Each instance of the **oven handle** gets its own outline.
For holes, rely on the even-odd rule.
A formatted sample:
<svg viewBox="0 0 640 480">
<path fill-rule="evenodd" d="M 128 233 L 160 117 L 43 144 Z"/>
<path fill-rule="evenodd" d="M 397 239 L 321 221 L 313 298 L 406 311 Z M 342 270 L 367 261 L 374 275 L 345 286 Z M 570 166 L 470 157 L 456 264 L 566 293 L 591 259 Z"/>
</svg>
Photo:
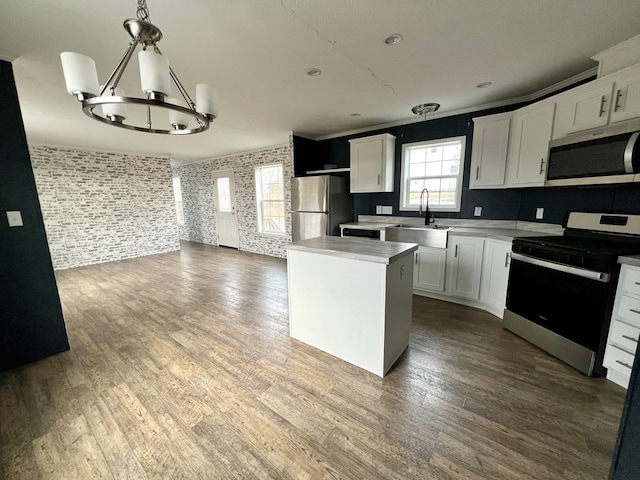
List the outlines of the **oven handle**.
<svg viewBox="0 0 640 480">
<path fill-rule="evenodd" d="M 531 257 L 514 252 L 511 252 L 511 260 L 518 260 L 527 263 L 574 275 L 601 282 L 606 283 L 610 282 L 610 274 L 596 271 L 588 270 L 576 267 L 543 260 Z"/>
</svg>

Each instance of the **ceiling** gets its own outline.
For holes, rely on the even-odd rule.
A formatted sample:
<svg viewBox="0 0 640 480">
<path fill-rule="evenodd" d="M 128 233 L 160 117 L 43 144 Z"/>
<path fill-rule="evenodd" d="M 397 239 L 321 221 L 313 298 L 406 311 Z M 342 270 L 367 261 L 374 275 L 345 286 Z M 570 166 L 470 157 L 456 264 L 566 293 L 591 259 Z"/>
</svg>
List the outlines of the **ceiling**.
<svg viewBox="0 0 640 480">
<path fill-rule="evenodd" d="M 184 86 L 195 99 L 195 83 L 210 83 L 219 91 L 219 116 L 207 132 L 191 136 L 155 135 L 118 129 L 91 120 L 84 115 L 77 100 L 66 93 L 59 57 L 61 51 L 75 51 L 92 57 L 97 63 L 99 80 L 104 81 L 126 49 L 129 37 L 122 27 L 123 20 L 136 17 L 136 0 L 0 0 L 0 58 L 12 60 L 27 135 L 29 143 L 171 156 L 173 163 L 182 163 L 287 143 L 291 132 L 315 139 L 389 123 L 406 123 L 422 120 L 411 112 L 412 106 L 427 102 L 440 102 L 439 116 L 515 99 L 521 99 L 594 68 L 597 64 L 590 57 L 640 33 L 640 18 L 637 0 L 183 0 L 179 2 L 148 0 L 150 19 L 165 35 L 159 46 Z M 133 61 L 121 83 L 129 96 L 140 96 L 137 61 Z M 386 36 L 401 33 L 403 41 L 394 45 L 385 45 Z M 322 74 L 313 78 L 305 73 L 310 68 L 321 68 Z M 477 83 L 492 81 L 491 87 L 479 89 Z"/>
</svg>

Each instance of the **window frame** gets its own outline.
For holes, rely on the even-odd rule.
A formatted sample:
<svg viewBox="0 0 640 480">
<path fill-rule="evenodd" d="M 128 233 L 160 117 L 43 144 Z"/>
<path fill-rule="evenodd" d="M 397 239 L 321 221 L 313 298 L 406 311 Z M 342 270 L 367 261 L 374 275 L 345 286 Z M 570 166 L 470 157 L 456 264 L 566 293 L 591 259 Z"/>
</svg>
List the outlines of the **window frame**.
<svg viewBox="0 0 640 480">
<path fill-rule="evenodd" d="M 177 224 L 181 226 L 185 224 L 184 209 L 184 205 L 182 197 L 182 192 L 181 179 L 179 175 L 172 176 L 173 180 L 174 204 L 176 219 Z"/>
<path fill-rule="evenodd" d="M 409 164 L 410 157 L 409 152 L 417 147 L 422 147 L 427 148 L 432 145 L 437 145 L 445 143 L 460 142 L 461 146 L 460 165 L 457 180 L 455 194 L 455 205 L 449 206 L 445 206 L 430 204 L 428 209 L 432 212 L 459 212 L 461 207 L 461 203 L 463 176 L 465 162 L 466 142 L 466 135 L 448 137 L 402 144 L 402 148 L 400 190 L 399 211 L 419 212 L 419 206 L 409 205 L 408 196 L 410 190 L 409 185 L 412 178 L 408 176 L 410 171 Z M 424 179 L 432 178 L 436 179 L 449 178 L 454 178 L 454 176 L 448 175 L 440 175 L 436 176 L 414 177 Z"/>
<path fill-rule="evenodd" d="M 256 204 L 256 211 L 257 229 L 258 233 L 264 235 L 282 237 L 286 236 L 286 207 L 284 176 L 284 165 L 281 161 L 276 163 L 265 164 L 255 166 L 254 172 L 255 182 Z M 281 167 L 281 175 L 280 179 L 282 187 L 282 200 L 274 200 L 282 203 L 284 215 L 284 230 L 281 232 L 263 231 L 263 204 L 264 200 L 262 198 L 262 171 L 266 168 Z"/>
</svg>

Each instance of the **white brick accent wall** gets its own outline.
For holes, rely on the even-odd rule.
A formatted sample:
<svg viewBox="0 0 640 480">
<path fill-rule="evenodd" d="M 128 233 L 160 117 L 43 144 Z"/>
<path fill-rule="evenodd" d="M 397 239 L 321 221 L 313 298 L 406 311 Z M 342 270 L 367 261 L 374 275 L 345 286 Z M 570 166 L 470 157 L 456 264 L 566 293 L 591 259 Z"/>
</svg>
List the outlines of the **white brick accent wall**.
<svg viewBox="0 0 640 480">
<path fill-rule="evenodd" d="M 30 154 L 54 269 L 63 269 L 178 250 L 180 246 L 174 203 L 171 166 L 168 158 L 106 152 L 97 152 L 45 146 L 30 146 Z"/>
<path fill-rule="evenodd" d="M 185 223 L 180 229 L 180 239 L 208 244 L 217 245 L 217 237 L 212 172 L 220 170 L 232 170 L 234 174 L 239 235 L 239 250 L 279 257 L 286 257 L 285 245 L 291 241 L 291 219 L 288 213 L 286 217 L 286 235 L 281 236 L 258 233 L 255 182 L 255 166 L 282 163 L 285 189 L 285 209 L 290 211 L 291 178 L 293 174 L 293 148 L 290 144 L 247 153 L 226 156 L 174 168 L 174 175 L 179 176 L 181 181 Z"/>
</svg>

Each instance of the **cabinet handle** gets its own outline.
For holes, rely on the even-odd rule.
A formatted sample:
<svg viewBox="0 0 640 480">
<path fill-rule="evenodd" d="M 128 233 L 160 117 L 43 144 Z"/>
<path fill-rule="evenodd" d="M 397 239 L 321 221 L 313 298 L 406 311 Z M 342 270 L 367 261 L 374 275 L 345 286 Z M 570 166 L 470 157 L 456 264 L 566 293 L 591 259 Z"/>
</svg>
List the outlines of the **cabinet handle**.
<svg viewBox="0 0 640 480">
<path fill-rule="evenodd" d="M 629 309 L 629 311 L 637 314 L 640 314 L 640 311 L 635 309 Z"/>
<path fill-rule="evenodd" d="M 622 90 L 623 89 L 618 89 L 616 93 L 616 98 L 614 106 L 613 111 L 616 112 L 622 107 L 620 103 L 620 101 L 623 95 Z"/>
<path fill-rule="evenodd" d="M 414 264 L 416 264 L 417 266 L 419 258 L 419 253 L 416 253 L 415 255 Z"/>
<path fill-rule="evenodd" d="M 600 110 L 599 117 L 602 117 L 605 113 L 604 105 L 605 105 L 606 100 L 606 96 L 604 95 L 601 96 Z"/>
<path fill-rule="evenodd" d="M 622 334 L 622 338 L 632 341 L 636 343 L 638 343 L 638 339 L 634 338 L 630 336 Z"/>
<path fill-rule="evenodd" d="M 480 179 L 479 178 L 479 172 L 480 168 L 478 165 L 476 168 L 476 180 Z"/>
<path fill-rule="evenodd" d="M 542 175 L 544 172 L 544 166 L 545 162 L 544 158 L 541 158 L 539 174 Z"/>
<path fill-rule="evenodd" d="M 378 174 L 377 179 L 377 184 L 380 185 L 381 181 L 381 176 L 382 175 Z"/>
<path fill-rule="evenodd" d="M 457 258 L 458 254 L 458 244 L 456 244 L 455 247 L 454 258 Z"/>
<path fill-rule="evenodd" d="M 504 267 L 507 268 L 509 266 L 510 252 L 506 252 L 505 257 L 505 262 Z"/>
<path fill-rule="evenodd" d="M 631 368 L 633 367 L 628 364 L 619 360 L 616 360 L 616 364 L 617 363 L 630 369 L 633 369 Z"/>
</svg>

